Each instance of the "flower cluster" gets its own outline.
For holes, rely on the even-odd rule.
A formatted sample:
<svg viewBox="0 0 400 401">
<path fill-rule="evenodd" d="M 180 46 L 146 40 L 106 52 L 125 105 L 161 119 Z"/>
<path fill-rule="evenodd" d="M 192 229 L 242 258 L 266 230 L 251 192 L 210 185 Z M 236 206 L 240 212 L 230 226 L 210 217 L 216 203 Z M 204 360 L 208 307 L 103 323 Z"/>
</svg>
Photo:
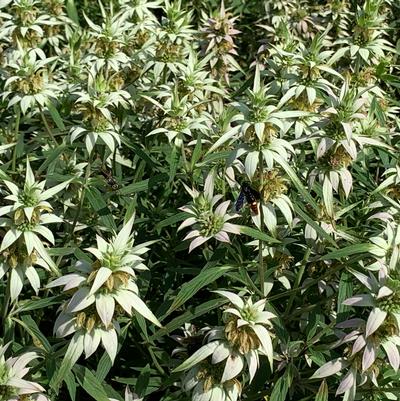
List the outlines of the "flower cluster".
<svg viewBox="0 0 400 401">
<path fill-rule="evenodd" d="M 149 250 L 146 243 L 134 246 L 131 234 L 133 223 L 132 217 L 109 243 L 97 235 L 97 248 L 90 248 L 86 249 L 97 259 L 91 263 L 86 260 L 79 260 L 75 267 L 76 272 L 61 277 L 48 284 L 48 288 L 63 286 L 63 290 L 73 294 L 71 298 L 62 306 L 54 327 L 55 334 L 60 338 L 75 333 L 71 345 L 79 344 L 81 353 L 84 351 L 87 358 L 95 352 L 101 342 L 113 362 L 115 358 L 118 346 L 117 336 L 119 331 L 118 315 L 124 312 L 131 316 L 133 311 L 146 318 L 157 326 L 161 326 L 157 319 L 140 297 L 138 287 L 135 281 L 136 277 L 135 269 L 141 271 L 148 269 L 142 262 L 141 255 Z"/>
<path fill-rule="evenodd" d="M 42 0 L 0 0 L 0 312 L 2 347 L 0 353 L 0 400 L 44 400 L 43 388 L 51 399 L 78 400 L 87 395 L 97 400 L 124 399 L 118 392 L 126 384 L 125 400 L 196 401 L 279 400 L 326 401 L 333 397 L 346 401 L 399 399 L 400 267 L 399 58 L 400 28 L 399 0 L 259 0 L 255 1 L 191 0 Z M 181 345 L 175 350 L 172 338 Z"/>
<path fill-rule="evenodd" d="M 230 223 L 229 220 L 234 219 L 238 215 L 226 213 L 229 207 L 230 201 L 225 201 L 221 203 L 213 210 L 214 206 L 221 200 L 222 195 L 214 195 L 214 176 L 211 174 L 206 177 L 204 193 L 200 194 L 197 190 L 186 187 L 186 189 L 192 197 L 193 201 L 192 205 L 179 208 L 193 216 L 187 218 L 180 226 L 178 230 L 182 229 L 189 226 L 193 226 L 193 230 L 188 233 L 184 239 L 190 239 L 191 241 L 189 248 L 189 252 L 214 237 L 219 241 L 229 243 L 230 241 L 228 233 L 240 234 L 240 226 Z"/>
<path fill-rule="evenodd" d="M 23 399 L 25 397 L 30 397 L 30 399 L 37 401 L 49 401 L 47 397 L 41 393 L 46 390 L 37 383 L 24 379 L 31 368 L 26 368 L 28 364 L 40 356 L 34 352 L 27 352 L 18 356 L 5 359 L 5 354 L 10 347 L 10 343 L 0 347 L 0 372 L 1 400 L 16 401 Z"/>
<path fill-rule="evenodd" d="M 248 370 L 248 381 L 251 383 L 259 367 L 259 356 L 266 356 L 272 369 L 273 361 L 273 348 L 271 334 L 267 329 L 272 327 L 270 319 L 275 318 L 275 314 L 264 310 L 267 301 L 263 299 L 253 304 L 251 297 L 244 300 L 236 294 L 228 291 L 215 291 L 220 295 L 228 299 L 233 306 L 223 310 L 226 317 L 224 326 L 209 330 L 205 337 L 207 342 L 173 371 L 177 372 L 189 370 L 183 380 L 184 390 L 192 391 L 192 400 L 196 400 L 200 397 L 208 396 L 223 400 L 237 400 L 241 392 L 242 384 L 238 378 L 244 369 Z"/>
</svg>

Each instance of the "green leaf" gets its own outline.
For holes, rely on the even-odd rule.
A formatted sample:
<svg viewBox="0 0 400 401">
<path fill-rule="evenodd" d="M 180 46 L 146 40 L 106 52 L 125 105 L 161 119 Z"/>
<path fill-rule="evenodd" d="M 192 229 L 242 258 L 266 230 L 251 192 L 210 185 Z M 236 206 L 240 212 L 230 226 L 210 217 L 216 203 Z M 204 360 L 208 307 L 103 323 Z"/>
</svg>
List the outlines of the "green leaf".
<svg viewBox="0 0 400 401">
<path fill-rule="evenodd" d="M 274 384 L 273 389 L 271 395 L 269 399 L 271 401 L 285 401 L 289 387 L 288 379 L 286 375 L 287 374 L 284 375 L 279 377 L 277 381 Z"/>
<path fill-rule="evenodd" d="M 171 184 L 175 178 L 179 163 L 181 159 L 181 156 L 177 150 L 178 148 L 174 146 L 171 153 L 168 161 L 169 163 L 169 173 L 168 188 L 171 188 Z M 185 160 L 183 154 L 182 157 L 182 162 L 185 163 Z"/>
<path fill-rule="evenodd" d="M 59 369 L 53 377 L 49 384 L 51 388 L 52 388 L 57 392 L 62 382 L 71 370 L 82 354 L 84 349 L 83 342 L 83 335 L 80 333 L 75 333 L 75 334 L 69 344 L 66 352 L 62 361 Z"/>
<path fill-rule="evenodd" d="M 135 318 L 139 327 L 139 328 L 143 335 L 147 342 L 149 338 L 147 328 L 146 320 L 140 314 L 136 313 L 135 316 Z"/>
<path fill-rule="evenodd" d="M 186 370 L 192 367 L 205 359 L 212 354 L 215 350 L 221 343 L 221 341 L 213 341 L 204 345 L 188 358 L 181 364 L 172 371 L 173 372 L 178 372 Z"/>
<path fill-rule="evenodd" d="M 103 225 L 111 230 L 117 230 L 117 227 L 113 218 L 112 214 L 108 208 L 106 202 L 104 201 L 104 197 L 96 188 L 92 187 L 93 188 L 86 188 L 86 195 L 92 207 L 100 217 L 100 220 Z"/>
<path fill-rule="evenodd" d="M 83 373 L 81 369 L 76 369 L 76 376 L 79 383 L 82 387 L 94 400 L 99 401 L 109 401 L 107 394 L 104 389 L 101 382 L 98 379 L 89 369 L 85 368 Z"/>
<path fill-rule="evenodd" d="M 22 326 L 29 334 L 32 338 L 33 340 L 40 341 L 44 348 L 47 353 L 51 353 L 52 349 L 52 348 L 49 342 L 46 337 L 40 330 L 36 323 L 30 315 L 23 315 L 20 320 L 16 318 L 12 318 L 12 321 L 13 320 Z"/>
<path fill-rule="evenodd" d="M 42 163 L 38 169 L 37 174 L 41 174 L 43 172 L 47 170 L 47 169 L 51 164 L 51 163 L 60 158 L 60 155 L 68 148 L 63 144 L 62 144 L 53 149 L 52 149 L 48 152 L 44 153 L 45 157 L 45 161 Z"/>
<path fill-rule="evenodd" d="M 319 236 L 337 248 L 338 246 L 334 239 L 321 228 L 321 226 L 305 213 L 301 208 L 296 202 L 293 202 L 293 207 L 296 213 L 308 224 L 317 232 Z"/>
<path fill-rule="evenodd" d="M 70 397 L 72 401 L 75 401 L 76 397 L 76 393 L 77 385 L 75 381 L 75 377 L 72 372 L 69 372 L 65 377 L 64 381 L 65 381 Z"/>
<path fill-rule="evenodd" d="M 201 135 L 199 135 L 197 139 L 196 145 L 193 151 L 193 152 L 190 164 L 190 171 L 193 171 L 197 162 L 200 158 L 202 153 L 202 146 Z"/>
<path fill-rule="evenodd" d="M 213 299 L 193 308 L 190 308 L 181 315 L 171 321 L 149 338 L 149 341 L 153 341 L 158 339 L 164 336 L 181 327 L 182 325 L 200 317 L 201 316 L 227 303 L 227 299 Z"/>
<path fill-rule="evenodd" d="M 124 401 L 124 397 L 118 392 L 110 385 L 105 382 L 103 384 L 103 388 L 104 388 L 110 400 L 112 398 L 115 400 L 120 401 Z M 133 401 L 135 401 L 134 399 Z"/>
<path fill-rule="evenodd" d="M 240 226 L 240 231 L 241 233 L 249 236 L 255 239 L 261 240 L 266 242 L 278 244 L 280 241 L 264 233 L 263 232 L 253 228 L 245 226 Z"/>
<path fill-rule="evenodd" d="M 52 305 L 61 304 L 61 303 L 64 298 L 63 296 L 51 296 L 53 297 L 42 298 L 28 301 L 24 301 L 19 303 L 20 306 L 16 309 L 11 312 L 10 315 L 16 315 L 22 312 L 25 312 L 39 309 L 43 309 L 48 307 Z"/>
<path fill-rule="evenodd" d="M 49 248 L 48 250 L 48 254 L 51 256 L 64 256 L 74 254 L 76 248 L 68 247 L 61 247 L 59 248 Z"/>
<path fill-rule="evenodd" d="M 338 296 L 337 301 L 337 324 L 345 320 L 349 317 L 349 312 L 351 309 L 350 307 L 343 304 L 343 301 L 353 295 L 353 291 L 352 276 L 350 272 L 345 271 L 341 275 L 339 286 Z"/>
<path fill-rule="evenodd" d="M 201 167 L 212 163 L 221 160 L 225 160 L 230 156 L 231 152 L 229 151 L 225 151 L 221 152 L 215 152 L 208 154 L 204 157 L 203 161 L 197 164 L 198 167 Z"/>
<path fill-rule="evenodd" d="M 167 183 L 168 179 L 168 175 L 166 173 L 162 173 L 154 176 L 149 179 L 143 180 L 126 186 L 118 190 L 118 194 L 125 195 L 132 195 L 130 194 L 146 191 L 148 191 L 159 184 L 161 182 Z"/>
<path fill-rule="evenodd" d="M 107 353 L 108 352 L 104 352 L 97 366 L 96 375 L 98 379 L 98 380 L 103 381 L 106 377 L 112 367 L 112 363 L 110 358 Z"/>
<path fill-rule="evenodd" d="M 386 119 L 385 114 L 381 106 L 377 100 L 376 96 L 374 96 L 371 103 L 371 110 L 375 115 L 379 122 L 381 126 L 385 126 L 386 122 Z"/>
<path fill-rule="evenodd" d="M 57 127 L 60 131 L 65 131 L 65 126 L 61 117 L 59 113 L 56 108 L 51 101 L 47 101 L 47 106 L 51 116 Z"/>
<path fill-rule="evenodd" d="M 327 382 L 324 380 L 322 381 L 317 394 L 316 393 L 315 401 L 328 401 L 328 396 L 329 396 Z"/>
<path fill-rule="evenodd" d="M 158 232 L 162 228 L 171 226 L 181 221 L 182 221 L 191 216 L 189 213 L 185 212 L 180 212 L 169 217 L 156 224 L 155 228 Z"/>
<path fill-rule="evenodd" d="M 66 3 L 66 8 L 68 16 L 75 24 L 80 25 L 77 9 L 75 5 L 75 4 L 74 0 L 67 0 Z"/>
<path fill-rule="evenodd" d="M 149 155 L 147 151 L 147 153 L 137 145 L 130 142 L 128 138 L 124 137 L 122 137 L 122 141 L 124 145 L 125 145 L 129 148 L 139 157 L 147 163 L 150 167 L 155 168 L 157 165 Z"/>
<path fill-rule="evenodd" d="M 143 368 L 142 368 L 139 376 L 136 383 L 135 387 L 135 391 L 138 395 L 140 397 L 145 395 L 146 394 L 146 390 L 149 384 L 149 381 L 151 372 L 150 365 L 148 364 Z"/>
<path fill-rule="evenodd" d="M 293 169 L 290 166 L 280 155 L 274 155 L 274 158 L 281 166 L 288 175 L 291 180 L 291 181 L 298 190 L 305 200 L 313 207 L 315 211 L 316 211 L 320 210 L 316 202 L 307 189 L 305 188 Z"/>
<path fill-rule="evenodd" d="M 368 253 L 376 247 L 374 244 L 368 243 L 362 243 L 364 244 L 360 244 L 350 245 L 341 249 L 337 250 L 334 251 L 322 256 L 321 259 L 322 260 L 340 259 L 345 257 L 352 256 L 357 254 Z"/>
<path fill-rule="evenodd" d="M 187 301 L 193 297 L 200 289 L 214 282 L 223 275 L 234 267 L 230 266 L 218 266 L 210 268 L 203 269 L 197 276 L 187 283 L 183 284 L 181 289 L 178 294 L 175 298 L 172 304 L 166 313 L 163 317 L 164 318 L 177 309 Z"/>
</svg>

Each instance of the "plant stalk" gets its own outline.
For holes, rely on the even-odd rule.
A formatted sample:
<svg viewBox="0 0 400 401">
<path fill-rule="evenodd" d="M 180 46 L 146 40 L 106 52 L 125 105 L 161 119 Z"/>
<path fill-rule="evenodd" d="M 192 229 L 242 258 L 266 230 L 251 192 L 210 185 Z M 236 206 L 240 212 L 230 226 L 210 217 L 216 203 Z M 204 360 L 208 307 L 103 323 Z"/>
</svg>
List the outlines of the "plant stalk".
<svg viewBox="0 0 400 401">
<path fill-rule="evenodd" d="M 15 139 L 16 141 L 15 146 L 13 151 L 12 164 L 12 171 L 15 172 L 16 166 L 17 148 L 18 144 L 19 130 L 20 120 L 21 112 L 19 108 L 18 108 L 16 113 L 15 128 Z"/>
<path fill-rule="evenodd" d="M 57 148 L 58 144 L 53 134 L 45 116 L 43 112 L 43 110 L 41 106 L 39 105 L 40 112 L 41 118 L 43 122 L 47 132 L 49 136 L 54 143 L 54 144 Z"/>
<path fill-rule="evenodd" d="M 91 173 L 91 168 L 92 156 L 92 152 L 89 156 L 88 165 L 87 165 L 83 184 L 82 188 L 82 192 L 81 192 L 77 210 L 71 227 L 70 235 L 68 240 L 72 237 L 80 215 L 82 209 L 85 196 L 85 192 L 87 187 L 87 183 Z"/>
<path fill-rule="evenodd" d="M 8 309 L 10 301 L 10 287 L 11 277 L 11 273 L 10 271 L 7 275 L 7 281 L 6 292 L 4 296 L 3 306 L 2 309 L 2 322 L 3 332 L 3 336 L 5 336 L 6 326 L 6 321 Z"/>
<path fill-rule="evenodd" d="M 259 261 L 258 272 L 260 284 L 260 289 L 263 296 L 265 296 L 265 272 L 263 256 L 263 242 L 260 238 L 259 243 Z M 262 193 L 264 182 L 263 183 L 264 176 L 263 155 L 261 150 L 259 153 L 259 172 L 260 170 L 259 177 L 260 193 Z M 262 202 L 261 198 L 259 203 L 260 223 L 260 231 L 263 232 L 264 218 L 263 213 Z"/>
</svg>

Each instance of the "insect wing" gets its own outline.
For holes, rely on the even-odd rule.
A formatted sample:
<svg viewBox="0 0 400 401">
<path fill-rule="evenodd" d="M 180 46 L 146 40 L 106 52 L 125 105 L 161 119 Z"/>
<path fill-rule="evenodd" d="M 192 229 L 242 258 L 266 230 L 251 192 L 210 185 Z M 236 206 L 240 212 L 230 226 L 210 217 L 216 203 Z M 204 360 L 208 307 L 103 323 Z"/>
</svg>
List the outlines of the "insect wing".
<svg viewBox="0 0 400 401">
<path fill-rule="evenodd" d="M 260 193 L 252 188 L 250 188 L 250 190 L 254 199 L 256 200 L 260 200 L 261 196 Z"/>
<path fill-rule="evenodd" d="M 245 193 L 246 201 L 250 204 L 255 202 L 260 199 L 260 195 L 258 191 L 255 190 L 249 186 L 245 186 L 244 188 L 243 186 L 243 192 Z"/>
<path fill-rule="evenodd" d="M 245 194 L 243 190 L 242 190 L 239 195 L 236 202 L 235 207 L 236 211 L 239 212 L 243 206 L 245 199 Z"/>
</svg>

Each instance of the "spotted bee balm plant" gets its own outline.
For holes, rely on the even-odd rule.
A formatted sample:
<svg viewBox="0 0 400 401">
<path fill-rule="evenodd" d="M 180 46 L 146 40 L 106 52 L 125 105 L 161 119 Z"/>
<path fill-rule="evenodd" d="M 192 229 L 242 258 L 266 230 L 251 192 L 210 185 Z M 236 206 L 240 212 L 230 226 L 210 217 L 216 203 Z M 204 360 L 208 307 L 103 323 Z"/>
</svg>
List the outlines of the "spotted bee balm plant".
<svg viewBox="0 0 400 401">
<path fill-rule="evenodd" d="M 128 0 L 0 0 L 0 401 L 126 400 L 131 401 L 318 401 L 400 400 L 400 220 L 399 107 L 400 7 L 396 0 L 254 0 L 250 1 Z"/>
</svg>

